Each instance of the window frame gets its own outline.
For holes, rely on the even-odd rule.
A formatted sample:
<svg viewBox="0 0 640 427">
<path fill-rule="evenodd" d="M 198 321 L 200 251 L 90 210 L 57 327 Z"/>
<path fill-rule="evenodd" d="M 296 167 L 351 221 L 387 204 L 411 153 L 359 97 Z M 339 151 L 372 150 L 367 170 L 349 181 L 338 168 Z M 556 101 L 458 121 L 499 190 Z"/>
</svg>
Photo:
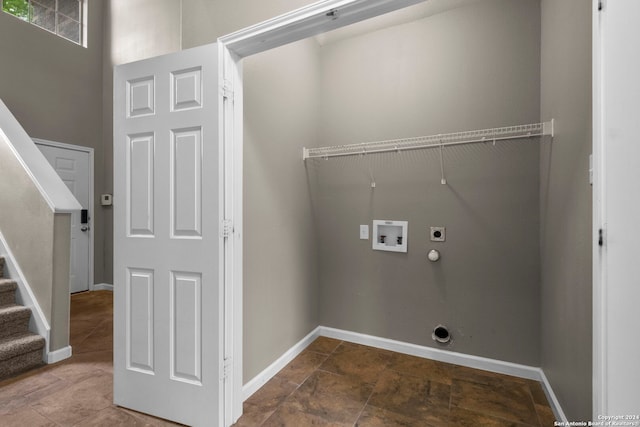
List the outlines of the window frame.
<svg viewBox="0 0 640 427">
<path fill-rule="evenodd" d="M 59 6 L 59 0 L 54 0 L 54 7 L 47 6 L 40 0 L 23 0 L 27 7 L 27 16 L 25 17 L 13 13 L 5 9 L 5 0 L 2 0 L 2 11 L 7 14 L 57 36 L 63 39 L 83 47 L 87 48 L 87 0 L 77 0 L 79 8 L 78 13 L 78 20 L 60 11 Z M 33 11 L 34 9 L 34 4 L 41 8 L 53 13 L 54 17 L 54 31 L 35 22 Z M 60 17 L 72 21 L 78 25 L 79 39 L 75 40 L 64 35 L 59 28 Z"/>
</svg>

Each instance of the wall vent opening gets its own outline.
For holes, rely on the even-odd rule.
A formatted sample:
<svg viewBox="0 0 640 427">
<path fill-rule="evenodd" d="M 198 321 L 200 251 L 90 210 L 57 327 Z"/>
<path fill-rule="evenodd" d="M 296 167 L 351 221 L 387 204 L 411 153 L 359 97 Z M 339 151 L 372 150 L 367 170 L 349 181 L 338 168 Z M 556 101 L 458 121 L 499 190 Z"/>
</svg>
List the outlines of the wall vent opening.
<svg viewBox="0 0 640 427">
<path fill-rule="evenodd" d="M 437 342 L 442 344 L 446 344 L 450 343 L 451 339 L 451 336 L 446 326 L 440 325 L 439 325 L 434 328 L 432 335 L 433 340 Z"/>
</svg>

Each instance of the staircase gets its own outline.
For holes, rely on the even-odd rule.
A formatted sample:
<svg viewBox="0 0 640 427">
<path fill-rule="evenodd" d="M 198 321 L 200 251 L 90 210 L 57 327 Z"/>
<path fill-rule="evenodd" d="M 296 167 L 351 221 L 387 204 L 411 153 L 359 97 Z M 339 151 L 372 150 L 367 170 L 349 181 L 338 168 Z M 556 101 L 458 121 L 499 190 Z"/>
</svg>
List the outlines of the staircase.
<svg viewBox="0 0 640 427">
<path fill-rule="evenodd" d="M 4 258 L 0 256 L 0 380 L 43 364 L 43 350 L 45 342 L 44 338 L 30 332 L 28 327 L 31 314 L 31 309 L 16 304 L 15 292 L 17 287 L 16 282 L 10 279 L 4 278 Z"/>
</svg>

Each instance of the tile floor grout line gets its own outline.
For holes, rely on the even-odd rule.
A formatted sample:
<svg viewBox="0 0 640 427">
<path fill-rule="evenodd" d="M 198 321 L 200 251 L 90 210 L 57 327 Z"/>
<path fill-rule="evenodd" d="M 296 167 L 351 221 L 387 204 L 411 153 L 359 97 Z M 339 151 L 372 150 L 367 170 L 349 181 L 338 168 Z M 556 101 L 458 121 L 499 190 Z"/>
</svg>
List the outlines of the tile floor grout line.
<svg viewBox="0 0 640 427">
<path fill-rule="evenodd" d="M 361 417 L 373 395 L 375 390 L 375 386 L 378 384 L 377 380 L 375 384 L 373 384 L 372 390 L 363 407 L 358 415 L 355 420 L 353 426 L 356 427 Z"/>
<path fill-rule="evenodd" d="M 76 345 L 80 345 L 86 341 L 93 333 L 97 329 L 97 325 L 93 330 L 85 335 L 82 339 L 78 341 Z M 73 347 L 70 342 L 69 345 Z"/>
<path fill-rule="evenodd" d="M 449 396 L 449 420 L 451 420 L 451 416 L 453 397 L 453 384 L 455 380 L 452 378 L 451 377 L 451 382 Z"/>
<path fill-rule="evenodd" d="M 378 378 L 374 384 L 372 384 L 372 390 L 363 407 L 354 424 L 354 427 L 356 426 L 367 406 L 373 395 L 375 391 L 375 389 L 380 379 L 380 377 L 378 377 Z M 386 370 L 387 371 L 398 372 L 396 371 L 390 367 L 391 363 L 391 358 L 394 356 L 390 357 L 380 375 L 384 374 Z"/>
<path fill-rule="evenodd" d="M 65 427 L 65 426 L 53 420 L 46 415 L 37 410 L 38 409 L 34 407 L 33 404 L 29 404 L 28 407 L 33 411 L 51 423 L 55 424 L 56 426 Z"/>
<path fill-rule="evenodd" d="M 538 421 L 538 425 L 541 427 L 543 426 L 541 417 L 536 406 L 536 403 L 532 392 L 531 387 L 528 383 L 527 388 L 527 390 L 531 399 L 532 405 L 533 403 L 534 412 L 536 415 Z"/>
<path fill-rule="evenodd" d="M 282 379 L 296 385 L 296 387 L 284 398 L 280 401 L 273 412 L 264 420 L 262 422 L 259 426 L 263 426 L 282 406 L 285 401 L 302 386 L 308 377 L 307 377 L 299 384 L 296 383 L 285 378 L 280 378 Z M 277 373 L 274 377 L 274 378 L 278 376 L 278 374 Z"/>
</svg>

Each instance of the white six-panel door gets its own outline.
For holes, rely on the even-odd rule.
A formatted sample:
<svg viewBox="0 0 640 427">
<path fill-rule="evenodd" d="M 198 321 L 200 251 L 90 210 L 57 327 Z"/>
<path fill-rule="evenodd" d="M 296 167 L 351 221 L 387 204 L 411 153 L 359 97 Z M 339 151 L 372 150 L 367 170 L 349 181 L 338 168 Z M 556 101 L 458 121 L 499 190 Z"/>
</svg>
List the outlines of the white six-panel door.
<svg viewBox="0 0 640 427">
<path fill-rule="evenodd" d="M 218 53 L 216 44 L 116 67 L 114 87 L 114 321 L 114 400 L 116 404 L 160 417 L 195 426 L 217 426 L 223 424 L 222 359 L 222 287 L 221 262 L 223 238 L 219 230 L 221 210 L 221 150 L 218 125 Z"/>
<path fill-rule="evenodd" d="M 90 189 L 92 184 L 90 174 L 90 154 L 87 152 L 64 147 L 60 143 L 56 146 L 46 142 L 37 140 L 36 144 L 45 157 L 84 209 L 88 210 L 88 218 L 86 223 L 81 223 L 81 213 L 77 211 L 71 214 L 71 244 L 70 267 L 70 293 L 89 290 L 90 274 L 90 231 L 91 224 L 90 217 L 92 209 L 90 194 Z"/>
</svg>

